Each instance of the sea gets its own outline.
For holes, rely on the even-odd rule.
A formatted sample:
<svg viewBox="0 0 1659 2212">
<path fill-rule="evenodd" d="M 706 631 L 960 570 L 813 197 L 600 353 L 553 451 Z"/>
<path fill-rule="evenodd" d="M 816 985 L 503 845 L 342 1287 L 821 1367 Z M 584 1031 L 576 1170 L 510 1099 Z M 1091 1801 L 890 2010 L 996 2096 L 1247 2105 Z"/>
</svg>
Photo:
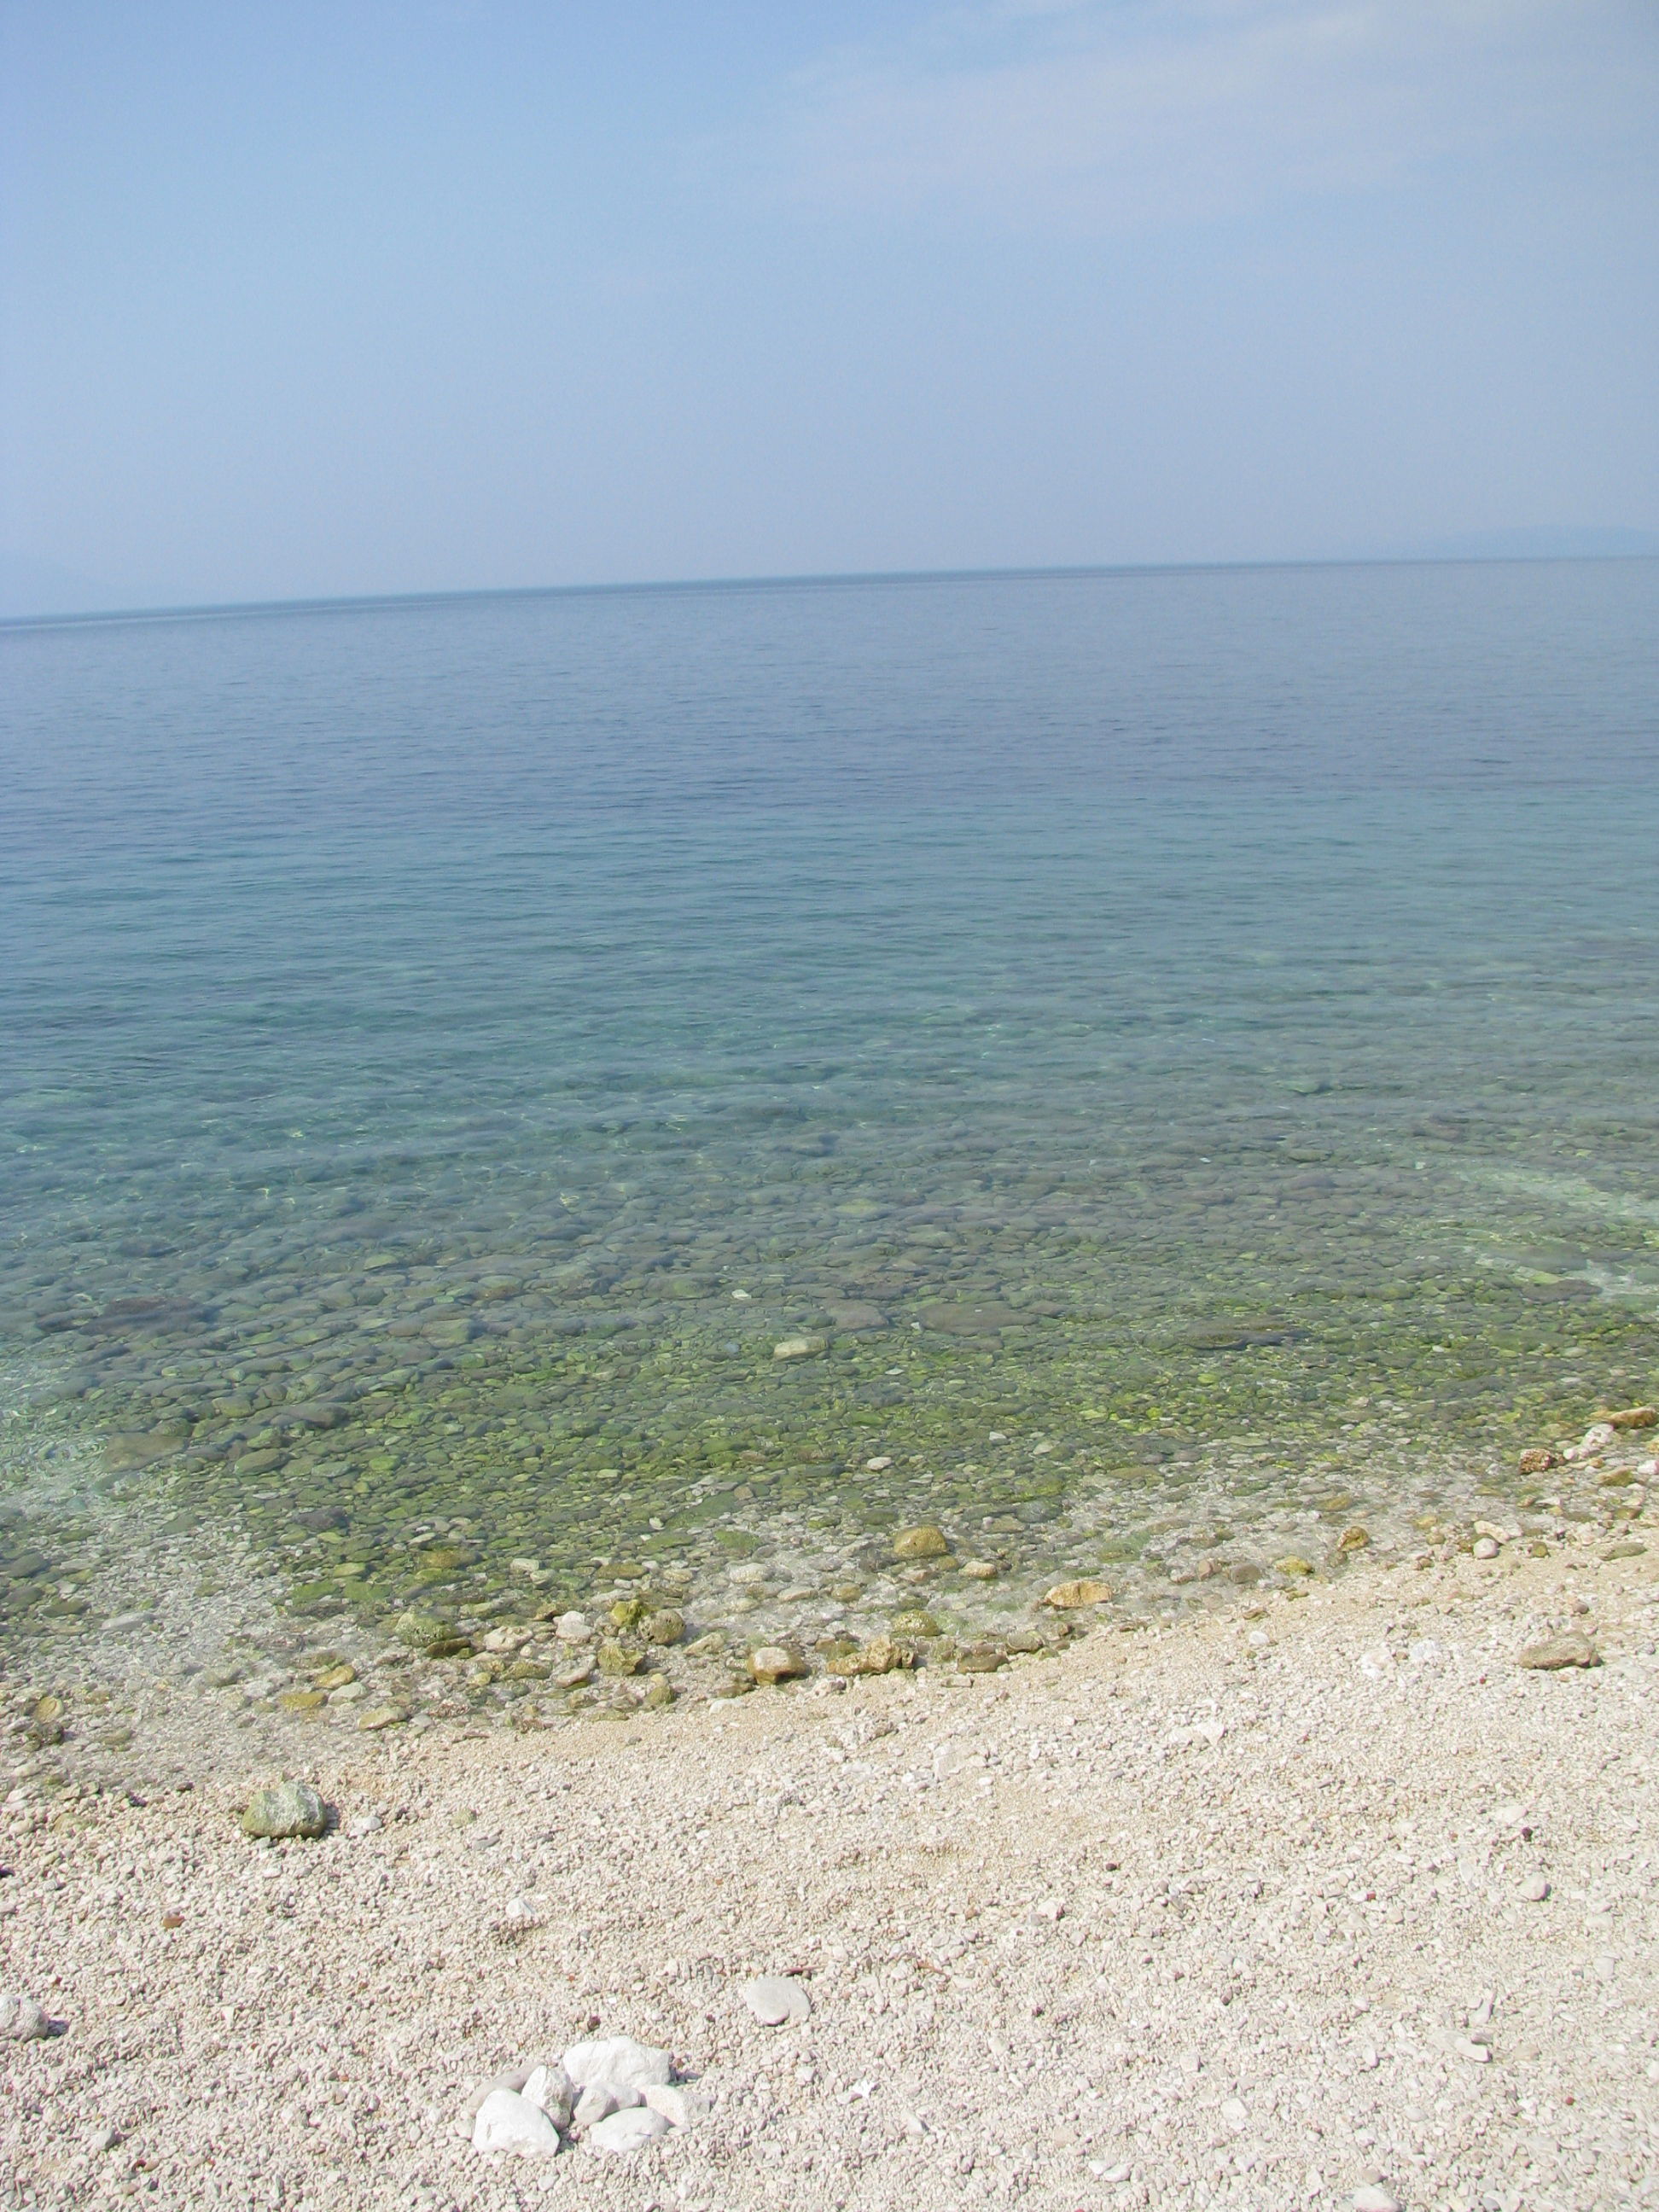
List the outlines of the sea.
<svg viewBox="0 0 1659 2212">
<path fill-rule="evenodd" d="M 301 1617 L 459 1620 L 677 1577 L 709 1616 L 830 1644 L 891 1625 L 856 1574 L 906 1530 L 938 1528 L 921 1642 L 1018 1615 L 1058 1577 L 1099 1577 L 1126 1628 L 1328 1580 L 1364 1552 L 1400 1561 L 1484 1517 L 1509 1534 L 1562 1503 L 1518 1456 L 1659 1387 L 1659 561 L 1636 559 L 925 576 L 477 596 L 0 625 L 1 1637 L 71 1636 L 91 1620 L 58 1560 L 41 1466 L 241 1532 Z"/>
</svg>

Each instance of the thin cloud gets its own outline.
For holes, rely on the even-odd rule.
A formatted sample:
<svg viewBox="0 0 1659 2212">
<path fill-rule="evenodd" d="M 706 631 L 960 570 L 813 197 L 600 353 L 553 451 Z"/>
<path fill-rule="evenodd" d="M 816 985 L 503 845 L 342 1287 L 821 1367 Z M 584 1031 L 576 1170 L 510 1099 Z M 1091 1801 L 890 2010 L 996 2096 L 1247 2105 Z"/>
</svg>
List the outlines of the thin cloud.
<svg viewBox="0 0 1659 2212">
<path fill-rule="evenodd" d="M 1128 228 L 1225 216 L 1297 198 L 1400 184 L 1435 164 L 1525 147 L 1607 149 L 1650 126 L 1659 88 L 1659 21 L 1640 0 L 995 0 L 930 17 L 902 42 L 841 52 L 794 81 L 775 119 L 772 153 L 795 190 L 813 202 L 896 212 L 960 211 L 1009 222 Z"/>
</svg>

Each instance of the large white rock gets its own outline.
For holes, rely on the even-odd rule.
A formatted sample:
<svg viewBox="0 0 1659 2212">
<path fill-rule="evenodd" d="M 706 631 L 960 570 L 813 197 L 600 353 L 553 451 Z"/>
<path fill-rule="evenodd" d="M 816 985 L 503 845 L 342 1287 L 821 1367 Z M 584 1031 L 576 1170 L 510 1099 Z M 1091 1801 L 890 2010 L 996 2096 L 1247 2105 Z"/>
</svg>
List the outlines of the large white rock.
<svg viewBox="0 0 1659 2212">
<path fill-rule="evenodd" d="M 630 2038 L 620 2037 L 575 2044 L 564 2053 L 562 2063 L 566 2075 L 579 2091 L 599 2085 L 610 2090 L 618 2108 L 628 2109 L 641 2106 L 647 2087 L 668 2084 L 672 2072 L 668 2051 L 644 2045 Z"/>
<path fill-rule="evenodd" d="M 618 2112 L 590 2129 L 583 2140 L 589 2149 L 603 2154 L 623 2154 L 640 2148 L 645 2142 L 670 2132 L 670 2122 L 661 2113 L 642 2106 Z"/>
<path fill-rule="evenodd" d="M 482 2152 L 507 2152 L 532 2155 L 555 2155 L 560 2149 L 560 2135 L 544 2111 L 521 2094 L 506 2089 L 495 2089 L 484 2099 L 475 2118 L 472 2137 L 473 2148 Z"/>
</svg>

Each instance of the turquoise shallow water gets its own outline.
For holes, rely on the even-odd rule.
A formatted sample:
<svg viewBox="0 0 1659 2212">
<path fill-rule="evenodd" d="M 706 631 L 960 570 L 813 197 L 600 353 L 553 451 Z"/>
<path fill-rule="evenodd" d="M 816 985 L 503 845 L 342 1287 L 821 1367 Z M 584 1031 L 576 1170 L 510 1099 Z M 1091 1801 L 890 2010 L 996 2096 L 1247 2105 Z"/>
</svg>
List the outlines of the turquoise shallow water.
<svg viewBox="0 0 1659 2212">
<path fill-rule="evenodd" d="M 556 1595 L 636 1566 L 708 1574 L 737 1552 L 787 1560 L 924 1518 L 1000 1562 L 1008 1601 L 1035 1576 L 1109 1565 L 1132 1606 L 1202 1597 L 1206 1560 L 1249 1578 L 1291 1544 L 1322 1567 L 1337 1526 L 1384 1529 L 1474 1484 L 1508 1489 L 1516 1447 L 1654 1384 L 1659 1255 L 1656 1106 L 1658 562 L 945 580 L 526 597 L 3 632 L 8 828 L 0 908 L 5 1218 L 0 1337 L 72 1419 L 107 1435 L 112 1474 L 170 1485 L 192 1511 L 238 1516 L 289 1562 L 301 1607 L 499 1605 L 520 1558 Z M 4 1584 L 14 1615 L 68 1602 L 31 1568 Z"/>
</svg>

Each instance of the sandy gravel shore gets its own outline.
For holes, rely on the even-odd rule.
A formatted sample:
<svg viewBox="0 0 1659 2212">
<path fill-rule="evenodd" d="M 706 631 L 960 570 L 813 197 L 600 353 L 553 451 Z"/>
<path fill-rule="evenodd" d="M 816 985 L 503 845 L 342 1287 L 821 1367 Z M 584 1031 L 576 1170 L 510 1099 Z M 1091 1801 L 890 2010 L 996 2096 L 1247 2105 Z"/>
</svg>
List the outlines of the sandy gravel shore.
<svg viewBox="0 0 1659 2212">
<path fill-rule="evenodd" d="M 0 2203 L 340 2207 L 823 2208 L 1349 2207 L 1367 2187 L 1405 2207 L 1573 2212 L 1659 2200 L 1659 2011 L 1653 1961 L 1656 1588 L 1650 1554 L 1585 1530 L 1549 1554 L 1363 1569 L 1304 1598 L 1134 1636 L 1109 1629 L 992 1676 L 896 1675 L 541 1730 L 306 1738 L 338 1826 L 318 1843 L 252 1843 L 235 1821 L 255 1772 L 217 1763 L 188 1788 L 12 1792 L 0 1828 L 0 1989 L 33 1995 L 64 2027 L 51 2040 L 0 2045 Z M 713 2103 L 708 2120 L 619 2161 L 574 2148 L 547 2161 L 490 2161 L 471 2148 L 465 2118 L 483 2085 L 594 2029 L 666 2045 Z M 769 2031 L 738 2000 L 745 1977 L 793 1972 L 812 1994 L 809 2021 Z M 1590 1630 L 1606 1663 L 1558 1674 L 1518 1668 L 1520 1648 L 1564 1626 Z"/>
</svg>

